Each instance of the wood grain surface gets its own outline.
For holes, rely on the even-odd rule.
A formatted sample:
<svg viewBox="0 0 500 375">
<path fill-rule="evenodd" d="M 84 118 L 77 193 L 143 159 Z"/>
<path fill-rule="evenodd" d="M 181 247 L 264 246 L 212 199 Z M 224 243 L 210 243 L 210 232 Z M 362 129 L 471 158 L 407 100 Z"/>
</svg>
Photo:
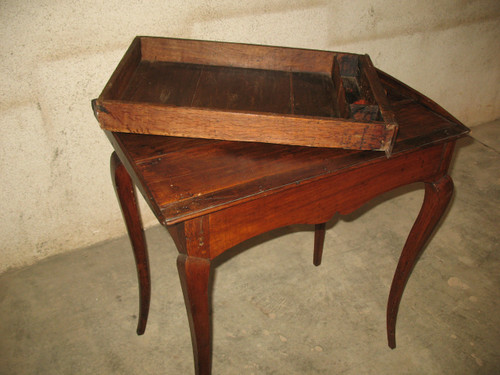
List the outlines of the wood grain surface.
<svg viewBox="0 0 500 375">
<path fill-rule="evenodd" d="M 390 155 L 398 126 L 379 81 L 378 75 L 368 56 L 334 52 L 241 44 L 162 38 L 137 37 L 133 42 L 98 99 L 94 109 L 101 125 L 105 130 L 146 134 L 271 143 L 315 147 L 330 147 L 361 150 L 381 150 Z"/>
</svg>

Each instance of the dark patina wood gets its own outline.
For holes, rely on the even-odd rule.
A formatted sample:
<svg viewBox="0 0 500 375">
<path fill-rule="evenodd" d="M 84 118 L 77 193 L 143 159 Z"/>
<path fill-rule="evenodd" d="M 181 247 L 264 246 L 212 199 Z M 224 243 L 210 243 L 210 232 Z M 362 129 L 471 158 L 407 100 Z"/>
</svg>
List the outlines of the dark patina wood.
<svg viewBox="0 0 500 375">
<path fill-rule="evenodd" d="M 213 259 L 235 245 L 258 234 L 290 224 L 303 223 L 315 225 L 314 265 L 321 263 L 326 222 L 337 213 L 348 214 L 380 194 L 418 181 L 425 186 L 425 198 L 420 212 L 404 246 L 392 283 L 387 308 L 387 331 L 389 347 L 395 348 L 395 330 L 397 313 L 405 285 L 423 247 L 445 211 L 453 191 L 453 185 L 448 170 L 456 140 L 468 132 L 467 128 L 432 101 L 383 72 L 377 71 L 400 130 L 390 158 L 379 152 L 306 147 L 259 143 L 130 134 L 106 131 L 117 155 L 112 157 L 112 171 L 137 261 L 141 299 L 141 309 L 138 332 L 142 333 L 146 324 L 150 286 L 146 247 L 131 181 L 138 187 L 158 219 L 169 231 L 179 251 L 178 268 L 191 328 L 196 374 L 211 374 L 211 348 L 210 283 Z M 311 93 L 294 104 L 306 112 L 314 98 L 314 89 Z M 353 111 L 346 99 L 345 111 Z M 333 89 L 320 82 L 317 87 Z M 273 84 L 280 85 L 277 77 Z"/>
<path fill-rule="evenodd" d="M 390 156 L 398 126 L 375 69 L 367 55 L 288 48 L 165 38 L 136 37 L 96 102 L 95 112 L 102 127 L 106 130 L 147 134 L 272 143 L 321 147 L 332 147 L 361 150 L 381 150 Z"/>
<path fill-rule="evenodd" d="M 313 256 L 313 263 L 315 266 L 319 266 L 321 264 L 324 244 L 325 235 L 326 223 L 322 223 L 320 224 L 316 224 L 315 227 L 314 249 Z"/>
<path fill-rule="evenodd" d="M 139 316 L 137 330 L 137 335 L 142 335 L 145 331 L 149 311 L 151 291 L 151 286 L 147 246 L 138 204 L 135 193 L 135 188 L 129 175 L 114 151 L 111 156 L 110 164 L 113 183 L 131 242 L 135 260 L 139 284 Z"/>
</svg>

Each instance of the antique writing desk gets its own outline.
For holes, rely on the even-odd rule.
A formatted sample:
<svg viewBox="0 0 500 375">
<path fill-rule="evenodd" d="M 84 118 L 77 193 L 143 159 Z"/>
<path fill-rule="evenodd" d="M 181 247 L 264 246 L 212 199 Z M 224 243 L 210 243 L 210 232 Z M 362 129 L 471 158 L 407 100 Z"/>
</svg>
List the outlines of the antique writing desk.
<svg viewBox="0 0 500 375">
<path fill-rule="evenodd" d="M 425 185 L 425 198 L 420 212 L 404 246 L 391 286 L 387 309 L 387 332 L 389 347 L 395 348 L 395 327 L 398 308 L 406 282 L 422 248 L 444 212 L 452 194 L 453 186 L 448 170 L 456 140 L 469 130 L 436 104 L 380 70 L 379 75 L 399 125 L 399 130 L 391 158 L 379 151 L 356 151 L 326 148 L 132 134 L 106 131 L 115 150 L 111 158 L 111 171 L 134 251 L 140 285 L 140 313 L 137 331 L 141 335 L 145 329 L 150 299 L 150 279 L 146 243 L 133 186 L 138 187 L 158 219 L 169 231 L 179 251 L 177 264 L 190 323 L 196 374 L 211 374 L 210 278 L 212 259 L 244 240 L 279 227 L 298 223 L 315 224 L 314 265 L 320 265 L 326 223 L 335 213 L 348 214 L 380 194 L 410 183 L 421 182 Z M 291 275 L 290 282 L 297 282 Z"/>
</svg>

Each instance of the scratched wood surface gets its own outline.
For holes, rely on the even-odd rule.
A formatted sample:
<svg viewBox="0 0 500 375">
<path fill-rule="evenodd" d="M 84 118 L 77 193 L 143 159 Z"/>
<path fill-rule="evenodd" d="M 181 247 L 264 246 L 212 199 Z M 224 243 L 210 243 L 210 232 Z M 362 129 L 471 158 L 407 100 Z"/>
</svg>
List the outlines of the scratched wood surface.
<svg viewBox="0 0 500 375">
<path fill-rule="evenodd" d="M 333 92 L 333 81 L 326 75 L 301 72 L 290 72 L 210 66 L 166 62 L 158 63 L 143 61 L 139 65 L 127 88 L 122 94 L 120 99 L 125 101 L 154 103 L 181 106 L 188 106 L 243 111 L 254 111 L 285 114 L 295 114 L 315 116 L 338 117 L 332 98 Z"/>
</svg>

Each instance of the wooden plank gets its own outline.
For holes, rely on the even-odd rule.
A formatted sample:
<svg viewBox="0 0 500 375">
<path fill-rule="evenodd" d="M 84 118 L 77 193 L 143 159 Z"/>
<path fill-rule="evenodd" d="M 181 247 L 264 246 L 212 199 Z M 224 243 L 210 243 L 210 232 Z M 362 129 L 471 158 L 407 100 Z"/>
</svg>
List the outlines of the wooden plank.
<svg viewBox="0 0 500 375">
<path fill-rule="evenodd" d="M 170 153 L 165 157 L 159 158 L 140 165 L 141 171 L 158 205 L 168 212 L 168 216 L 181 216 L 192 210 L 202 210 L 219 206 L 242 197 L 265 193 L 287 185 L 324 175 L 340 167 L 359 162 L 360 157 L 352 157 L 354 152 L 330 148 L 326 149 L 255 143 L 231 142 L 220 142 L 212 145 L 203 145 Z M 383 157 L 380 153 L 358 155 L 366 157 Z"/>
<path fill-rule="evenodd" d="M 386 128 L 385 124 L 379 122 L 367 123 L 355 123 L 344 119 L 267 114 L 224 111 L 214 111 L 206 109 L 179 107 L 117 101 L 100 102 L 101 111 L 97 114 L 101 126 L 110 131 L 126 131 L 136 133 L 232 140 L 262 142 L 319 147 L 329 147 L 352 148 L 363 150 L 375 150 L 384 147 L 383 141 L 385 137 Z"/>
<path fill-rule="evenodd" d="M 317 150 L 312 148 L 297 148 L 278 145 L 243 142 L 218 142 L 194 147 L 169 153 L 167 157 L 160 158 L 141 164 L 141 170 L 152 191 L 156 191 L 157 201 L 160 206 L 176 202 L 182 203 L 218 191 L 222 189 L 227 190 L 233 187 L 245 185 L 252 181 L 262 181 L 269 177 L 278 182 L 281 173 L 298 170 L 304 166 L 311 167 L 311 159 L 301 159 L 300 156 L 307 156 L 307 150 Z M 226 194 L 225 200 L 230 199 Z M 318 158 L 317 163 L 323 160 Z M 257 185 L 256 192 L 260 189 Z"/>
<path fill-rule="evenodd" d="M 428 110 L 420 104 L 416 102 L 411 102 L 395 108 L 395 115 L 399 123 L 409 123 L 414 126 L 400 126 L 398 133 L 398 141 L 419 137 L 423 134 L 431 134 L 435 131 L 446 128 L 453 124 L 448 120 Z"/>
<path fill-rule="evenodd" d="M 330 73 L 333 62 L 334 53 L 325 51 L 280 47 L 233 43 L 167 38 L 141 37 L 141 44 L 143 59 L 151 61 L 166 61 L 207 65 L 228 66 L 246 68 L 304 72 Z"/>
<path fill-rule="evenodd" d="M 190 106 L 192 102 L 196 87 L 203 67 L 199 65 L 187 64 L 179 64 L 164 62 L 159 62 L 153 63 L 146 61 L 142 61 L 138 66 L 135 73 L 131 78 L 128 86 L 119 99 L 126 101 L 172 105 L 181 106 Z"/>
<path fill-rule="evenodd" d="M 196 107 L 255 112 L 263 112 L 281 114 L 289 114 L 291 110 L 289 73 L 281 71 L 234 68 L 211 66 L 204 66 L 197 87 L 191 106 Z"/>
<path fill-rule="evenodd" d="M 308 73 L 221 67 L 179 63 L 157 62 L 142 61 L 131 78 L 128 86 L 119 99 L 126 101 L 222 109 L 289 114 L 293 113 L 302 115 L 336 117 L 332 99 L 333 83 L 329 75 Z"/>
<path fill-rule="evenodd" d="M 140 164 L 148 162 L 154 159 L 160 158 L 172 153 L 197 147 L 215 143 L 223 141 L 198 138 L 171 137 L 150 135 L 127 133 L 129 134 L 121 133 L 120 138 L 122 141 L 125 148 L 130 152 L 130 156 L 136 164 Z"/>
</svg>

